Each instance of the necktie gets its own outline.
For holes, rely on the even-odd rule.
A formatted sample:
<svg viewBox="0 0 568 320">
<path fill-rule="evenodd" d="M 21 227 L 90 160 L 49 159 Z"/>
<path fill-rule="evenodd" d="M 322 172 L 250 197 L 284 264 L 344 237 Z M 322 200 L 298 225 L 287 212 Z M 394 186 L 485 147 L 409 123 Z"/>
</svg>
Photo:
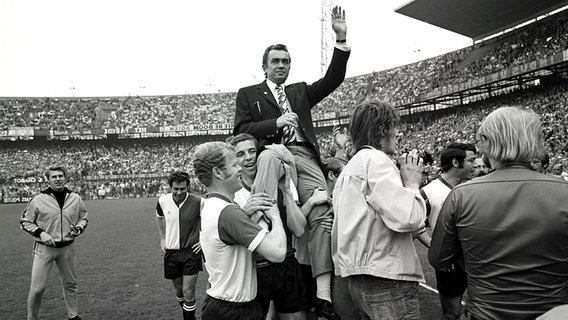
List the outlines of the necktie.
<svg viewBox="0 0 568 320">
<path fill-rule="evenodd" d="M 278 96 L 278 104 L 283 114 L 291 112 L 291 108 L 290 107 L 282 86 L 278 85 L 276 87 L 276 92 Z M 292 126 L 288 125 L 288 126 L 283 127 L 283 132 L 282 143 L 287 144 L 295 140 L 295 130 Z"/>
</svg>

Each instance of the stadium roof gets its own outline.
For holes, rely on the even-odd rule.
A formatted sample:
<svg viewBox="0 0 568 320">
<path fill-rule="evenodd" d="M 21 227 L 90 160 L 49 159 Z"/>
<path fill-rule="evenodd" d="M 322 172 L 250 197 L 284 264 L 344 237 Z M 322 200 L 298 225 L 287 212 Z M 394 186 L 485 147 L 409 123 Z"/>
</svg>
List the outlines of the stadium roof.
<svg viewBox="0 0 568 320">
<path fill-rule="evenodd" d="M 562 7 L 568 5 L 568 0 L 448 0 L 414 0 L 395 10 L 396 12 L 465 36 L 478 40 L 515 26 Z"/>
</svg>

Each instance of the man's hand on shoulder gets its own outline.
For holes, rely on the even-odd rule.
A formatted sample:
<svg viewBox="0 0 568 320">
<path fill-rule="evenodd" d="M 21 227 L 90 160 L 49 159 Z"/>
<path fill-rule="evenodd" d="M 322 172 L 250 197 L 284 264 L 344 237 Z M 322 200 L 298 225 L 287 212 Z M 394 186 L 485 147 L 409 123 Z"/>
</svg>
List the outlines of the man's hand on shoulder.
<svg viewBox="0 0 568 320">
<path fill-rule="evenodd" d="M 274 205 L 276 201 L 269 196 L 268 194 L 264 193 L 258 193 L 251 195 L 245 206 L 241 208 L 249 217 L 253 215 L 256 211 L 264 211 L 270 209 Z"/>
<path fill-rule="evenodd" d="M 315 189 L 312 195 L 309 199 L 308 201 L 312 201 L 313 205 L 318 205 L 326 203 L 331 203 L 331 200 L 327 191 L 327 190 L 324 189 L 320 187 L 316 189 Z"/>
<path fill-rule="evenodd" d="M 280 219 L 280 213 L 277 205 L 273 205 L 272 207 L 265 211 L 264 212 L 264 213 L 268 219 L 270 219 L 271 222 L 273 222 L 278 219 L 279 221 Z"/>
<path fill-rule="evenodd" d="M 320 222 L 321 227 L 327 232 L 331 234 L 333 226 L 333 218 L 329 217 L 324 220 Z"/>
</svg>

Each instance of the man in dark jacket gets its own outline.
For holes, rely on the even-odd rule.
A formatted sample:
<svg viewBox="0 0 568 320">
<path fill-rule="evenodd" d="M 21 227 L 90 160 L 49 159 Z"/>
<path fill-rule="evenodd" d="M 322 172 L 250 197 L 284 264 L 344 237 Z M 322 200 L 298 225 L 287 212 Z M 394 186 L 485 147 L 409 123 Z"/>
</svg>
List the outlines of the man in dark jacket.
<svg viewBox="0 0 568 320">
<path fill-rule="evenodd" d="M 444 202 L 435 226 L 428 255 L 430 262 L 435 269 L 444 270 L 463 260 L 467 282 L 466 319 L 534 319 L 554 307 L 568 303 L 568 227 L 568 184 L 555 178 L 535 172 L 529 163 L 533 159 L 542 159 L 544 151 L 542 124 L 538 115 L 527 108 L 502 107 L 494 111 L 485 118 L 477 131 L 479 149 L 489 161 L 493 172 L 454 187 Z"/>
<path fill-rule="evenodd" d="M 286 84 L 291 64 L 291 59 L 286 46 L 281 44 L 271 45 L 264 51 L 262 67 L 267 79 L 259 84 L 240 89 L 237 95 L 234 134 L 248 133 L 258 139 L 261 148 L 269 144 L 284 144 L 294 157 L 297 169 L 298 191 L 300 203 L 304 205 L 318 187 L 326 190 L 326 181 L 322 171 L 319 146 L 317 142 L 310 110 L 318 103 L 334 91 L 344 80 L 350 49 L 346 42 L 347 26 L 345 20 L 345 12 L 339 7 L 334 7 L 332 14 L 332 25 L 336 38 L 336 44 L 331 62 L 324 77 L 310 85 L 303 82 Z M 318 314 L 334 320 L 331 302 L 331 277 L 333 270 L 330 251 L 330 235 L 322 228 L 321 223 L 331 218 L 332 214 L 331 206 L 327 203 L 314 206 L 307 218 L 310 257 L 312 261 L 312 274 L 318 283 L 317 296 Z"/>
</svg>

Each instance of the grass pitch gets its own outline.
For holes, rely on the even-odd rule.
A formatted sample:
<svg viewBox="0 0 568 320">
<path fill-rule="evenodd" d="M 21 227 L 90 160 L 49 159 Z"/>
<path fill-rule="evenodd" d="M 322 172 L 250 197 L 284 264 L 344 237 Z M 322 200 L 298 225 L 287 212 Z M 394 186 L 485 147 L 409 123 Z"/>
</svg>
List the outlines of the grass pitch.
<svg viewBox="0 0 568 320">
<path fill-rule="evenodd" d="M 181 309 L 177 303 L 171 281 L 163 279 L 163 255 L 160 249 L 155 218 L 156 197 L 141 199 L 99 200 L 85 202 L 89 212 L 89 225 L 85 233 L 76 240 L 76 245 L 78 264 L 78 295 L 80 316 L 86 320 L 98 320 L 132 319 L 137 320 L 182 319 Z M 19 218 L 26 204 L 0 204 L 0 319 L 7 320 L 26 319 L 26 302 L 30 279 L 33 239 L 19 228 Z M 53 266 L 47 288 L 43 296 L 40 318 L 46 320 L 67 319 L 65 307 L 56 267 Z M 422 320 L 441 319 L 438 297 L 432 292 L 420 287 L 419 292 Z M 435 278 L 432 270 L 427 261 L 426 249 L 418 243 L 417 248 L 425 271 L 427 284 L 435 287 Z M 196 290 L 198 298 L 198 319 L 204 297 L 207 277 L 206 272 L 200 272 Z"/>
</svg>

